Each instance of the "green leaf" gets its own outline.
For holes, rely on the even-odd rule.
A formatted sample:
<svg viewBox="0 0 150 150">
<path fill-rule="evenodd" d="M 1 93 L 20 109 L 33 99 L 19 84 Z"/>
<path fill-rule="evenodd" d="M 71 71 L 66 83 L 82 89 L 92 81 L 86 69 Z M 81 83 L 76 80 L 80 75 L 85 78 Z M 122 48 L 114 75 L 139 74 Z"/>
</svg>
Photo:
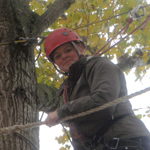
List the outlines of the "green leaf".
<svg viewBox="0 0 150 150">
<path fill-rule="evenodd" d="M 136 116 L 140 119 L 143 117 L 141 116 L 143 115 L 139 114 Z"/>
</svg>

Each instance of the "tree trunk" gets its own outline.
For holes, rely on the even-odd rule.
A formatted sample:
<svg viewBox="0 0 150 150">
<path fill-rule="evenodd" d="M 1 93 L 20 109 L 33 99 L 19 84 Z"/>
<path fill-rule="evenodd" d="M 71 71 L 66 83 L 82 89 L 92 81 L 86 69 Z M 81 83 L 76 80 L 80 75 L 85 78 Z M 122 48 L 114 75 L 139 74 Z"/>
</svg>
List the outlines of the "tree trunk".
<svg viewBox="0 0 150 150">
<path fill-rule="evenodd" d="M 1 0 L 0 3 L 0 44 L 1 42 L 0 49 L 0 128 L 9 126 L 16 125 L 24 124 L 38 121 L 38 113 L 36 103 L 36 98 L 37 100 L 36 93 L 36 76 L 34 64 L 34 54 L 33 47 L 23 47 L 22 45 L 16 44 L 10 41 L 15 41 L 15 39 L 19 37 L 24 36 L 24 32 L 21 28 L 15 17 L 14 11 L 10 1 L 11 0 Z M 14 133 L 7 135 L 0 135 L 0 150 L 32 150 L 39 147 L 39 142 L 38 138 L 39 134 L 38 132 L 38 128 L 32 128 L 34 129 L 29 129 L 22 131 L 18 133 Z M 5 43 L 10 42 L 12 43 Z"/>
<path fill-rule="evenodd" d="M 31 11 L 29 5 L 29 0 L 0 0 L 0 128 L 16 125 L 25 124 L 39 121 L 38 120 L 38 116 L 39 112 L 38 107 L 42 109 L 42 105 L 47 108 L 51 104 L 41 100 L 37 97 L 37 84 L 35 68 L 34 48 L 33 44 L 26 46 L 22 44 L 15 44 L 14 41 L 19 40 L 20 37 L 25 37 L 33 38 L 39 35 L 57 19 L 61 15 L 66 11 L 75 0 L 56 0 L 54 4 L 50 5 L 46 12 L 41 16 Z M 8 135 L 0 135 L 0 150 L 39 150 L 39 128 L 32 128 L 12 133 Z M 59 99 L 56 100 L 57 104 L 52 106 L 50 111 L 56 108 L 59 103 Z M 43 26 L 45 19 L 47 21 L 46 26 Z M 48 91 L 50 92 L 55 93 L 55 89 L 54 91 Z M 59 11 L 55 11 L 59 8 Z M 50 110 L 48 108 L 47 113 Z"/>
</svg>

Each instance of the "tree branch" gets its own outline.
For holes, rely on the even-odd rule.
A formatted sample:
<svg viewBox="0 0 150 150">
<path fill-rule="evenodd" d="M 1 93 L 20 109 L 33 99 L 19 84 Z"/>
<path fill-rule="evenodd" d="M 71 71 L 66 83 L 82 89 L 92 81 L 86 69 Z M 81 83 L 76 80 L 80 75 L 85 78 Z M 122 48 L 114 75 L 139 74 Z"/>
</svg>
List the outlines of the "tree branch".
<svg viewBox="0 0 150 150">
<path fill-rule="evenodd" d="M 63 100 L 62 97 L 57 97 L 56 92 L 57 94 L 58 89 L 51 87 L 45 84 L 38 84 L 37 87 L 37 92 L 38 98 L 37 103 L 38 109 L 39 111 L 43 111 L 47 113 L 51 112 L 55 110 L 61 105 L 63 104 Z"/>
<path fill-rule="evenodd" d="M 137 57 L 134 55 L 135 56 L 125 57 L 124 58 L 124 59 L 120 61 L 121 62 L 116 65 L 123 71 L 126 71 L 136 67 L 145 66 L 149 64 L 150 64 L 150 57 L 149 60 L 145 63 L 142 58 L 143 57 Z"/>
<path fill-rule="evenodd" d="M 31 11 L 33 10 L 31 10 L 29 4 L 29 0 L 23 1 L 25 0 L 15 1 L 17 0 L 12 0 L 11 3 L 12 8 L 12 12 L 14 12 L 15 16 L 16 17 L 14 17 L 17 23 L 19 24 L 20 28 L 21 29 L 17 29 L 23 31 L 25 37 L 33 37 L 38 35 L 34 35 L 32 34 L 35 27 L 36 20 L 39 20 L 40 16 L 36 13 Z"/>
<path fill-rule="evenodd" d="M 71 5 L 72 4 L 76 1 L 74 0 L 55 0 L 55 2 L 54 3 L 49 5 L 47 10 L 42 16 L 41 14 L 40 20 L 39 18 L 35 24 L 36 24 L 36 25 L 34 29 L 34 35 L 40 35 L 51 25 L 58 19 L 58 17 L 62 15 Z"/>
</svg>

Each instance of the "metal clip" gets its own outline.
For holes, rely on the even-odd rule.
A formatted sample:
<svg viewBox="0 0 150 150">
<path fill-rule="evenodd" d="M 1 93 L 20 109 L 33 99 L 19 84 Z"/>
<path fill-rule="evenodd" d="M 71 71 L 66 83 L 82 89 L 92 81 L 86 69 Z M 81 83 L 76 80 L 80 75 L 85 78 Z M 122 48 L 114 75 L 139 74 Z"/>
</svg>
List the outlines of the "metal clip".
<svg viewBox="0 0 150 150">
<path fill-rule="evenodd" d="M 38 36 L 35 38 L 31 38 L 25 37 L 27 38 L 21 37 L 18 39 L 21 41 L 17 41 L 15 42 L 16 44 L 21 43 L 25 43 L 21 45 L 26 46 L 27 46 L 34 43 L 35 44 L 40 46 L 46 38 L 47 37 L 42 36 Z"/>
<path fill-rule="evenodd" d="M 104 139 L 104 144 L 108 147 L 109 147 L 110 150 L 116 150 L 118 147 L 120 139 L 115 137 L 111 140 Z"/>
<path fill-rule="evenodd" d="M 41 45 L 46 38 L 48 36 L 38 36 L 36 37 L 37 41 L 37 45 Z"/>
<path fill-rule="evenodd" d="M 17 41 L 15 42 L 16 44 L 21 43 L 24 43 L 21 45 L 26 46 L 30 45 L 34 43 L 37 44 L 38 43 L 37 39 L 33 38 L 27 38 L 29 37 L 23 38 L 25 37 L 20 37 L 19 40 L 20 40 L 18 43 Z M 22 40 L 22 42 L 21 41 Z"/>
<path fill-rule="evenodd" d="M 146 13 L 143 5 L 139 5 L 133 9 L 130 13 L 130 16 L 134 18 L 132 19 L 138 19 L 144 16 L 145 16 Z M 138 13 L 139 9 L 142 9 L 143 13 L 141 15 Z"/>
</svg>

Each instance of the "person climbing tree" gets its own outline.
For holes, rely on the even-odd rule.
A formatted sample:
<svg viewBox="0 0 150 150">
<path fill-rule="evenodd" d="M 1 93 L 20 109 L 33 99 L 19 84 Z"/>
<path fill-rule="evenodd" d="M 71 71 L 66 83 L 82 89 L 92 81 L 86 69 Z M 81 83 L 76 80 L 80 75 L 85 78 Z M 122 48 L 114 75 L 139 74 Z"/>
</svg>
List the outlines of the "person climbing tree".
<svg viewBox="0 0 150 150">
<path fill-rule="evenodd" d="M 88 56 L 84 55 L 85 46 L 81 38 L 75 32 L 70 29 L 64 28 L 59 28 L 50 33 L 46 39 L 44 45 L 47 59 L 56 67 L 57 71 L 67 76 L 66 80 L 64 82 L 60 87 L 58 92 L 58 96 L 63 95 L 64 104 L 54 111 L 50 113 L 44 122 L 47 126 L 51 127 L 57 124 L 59 124 L 61 119 L 66 117 L 90 110 L 96 108 L 114 100 L 120 97 L 127 95 L 127 91 L 125 78 L 123 72 L 115 65 L 111 61 L 106 58 L 98 56 Z M 113 149 L 118 150 L 150 150 L 150 134 L 143 123 L 134 113 L 130 104 L 129 100 L 116 105 L 97 112 L 93 113 L 67 121 L 64 124 L 70 127 L 70 131 L 71 135 L 72 143 L 74 150 L 109 150 Z"/>
</svg>

